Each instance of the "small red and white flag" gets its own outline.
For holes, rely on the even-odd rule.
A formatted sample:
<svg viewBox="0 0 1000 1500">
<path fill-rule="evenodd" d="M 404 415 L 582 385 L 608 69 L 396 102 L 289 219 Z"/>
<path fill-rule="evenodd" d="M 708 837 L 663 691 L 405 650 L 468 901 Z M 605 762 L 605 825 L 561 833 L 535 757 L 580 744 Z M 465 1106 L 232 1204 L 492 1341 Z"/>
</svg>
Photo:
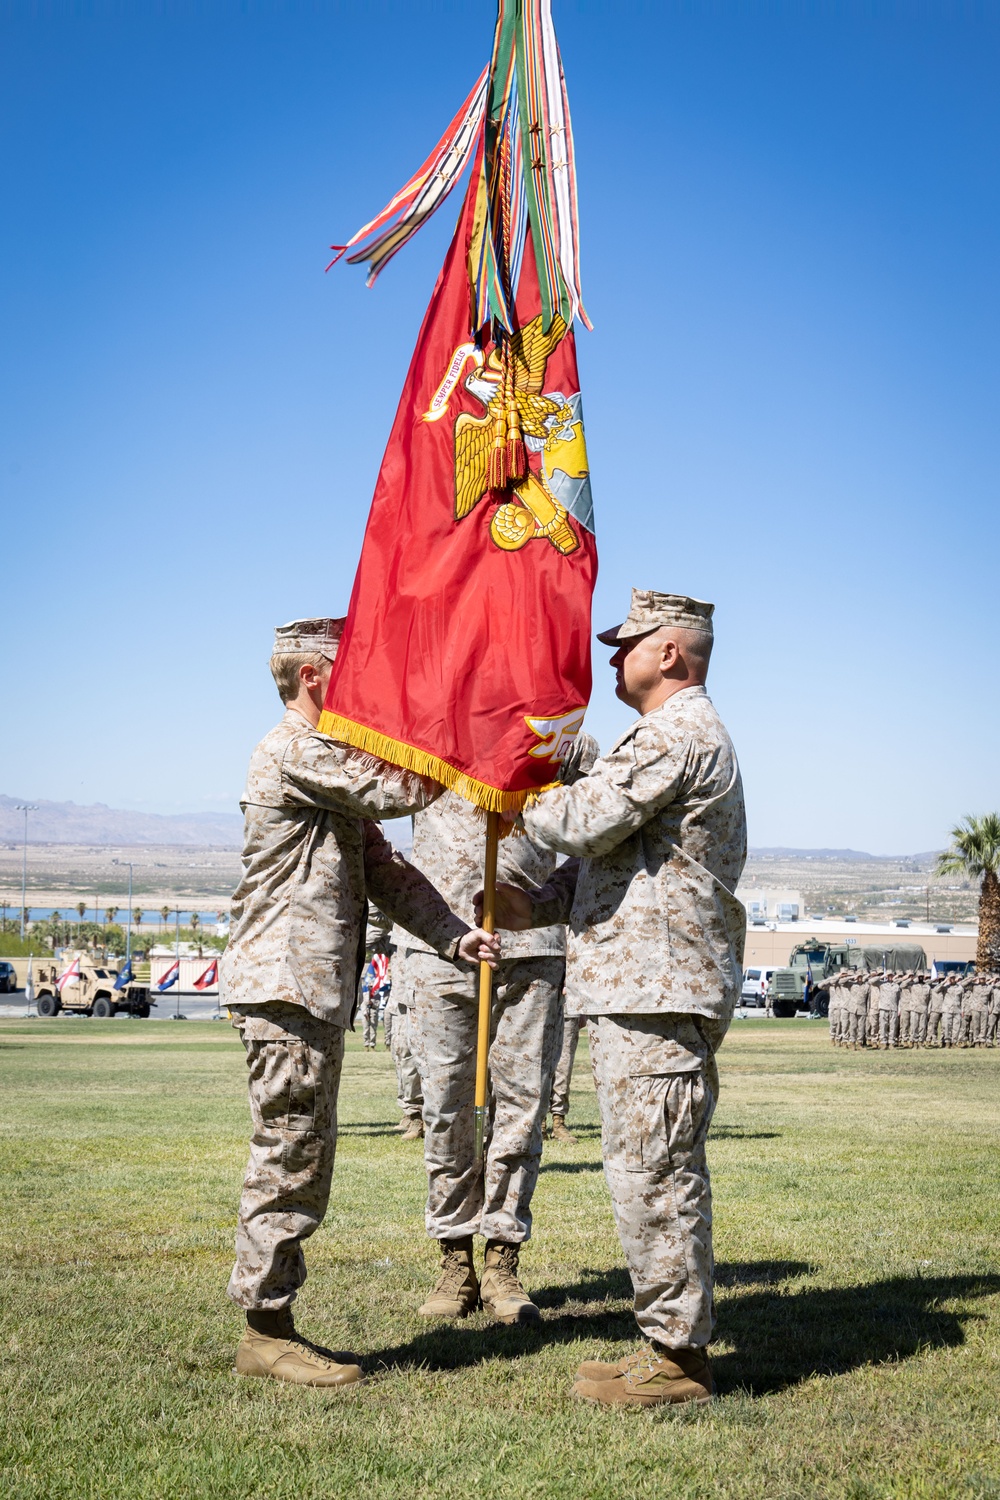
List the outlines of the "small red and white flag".
<svg viewBox="0 0 1000 1500">
<path fill-rule="evenodd" d="M 76 958 L 69 967 L 57 980 L 57 988 L 60 994 L 65 986 L 78 982 L 81 978 L 80 958 Z"/>
<path fill-rule="evenodd" d="M 380 953 L 375 953 L 372 958 L 372 965 L 374 981 L 373 989 L 381 989 L 385 984 L 388 976 L 389 962 L 388 954 Z"/>
<path fill-rule="evenodd" d="M 163 992 L 179 981 L 180 973 L 179 960 L 175 961 L 161 978 L 156 987 L 159 992 Z"/>
<path fill-rule="evenodd" d="M 200 990 L 204 990 L 218 983 L 218 960 L 214 960 L 194 982 L 195 989 Z"/>
</svg>

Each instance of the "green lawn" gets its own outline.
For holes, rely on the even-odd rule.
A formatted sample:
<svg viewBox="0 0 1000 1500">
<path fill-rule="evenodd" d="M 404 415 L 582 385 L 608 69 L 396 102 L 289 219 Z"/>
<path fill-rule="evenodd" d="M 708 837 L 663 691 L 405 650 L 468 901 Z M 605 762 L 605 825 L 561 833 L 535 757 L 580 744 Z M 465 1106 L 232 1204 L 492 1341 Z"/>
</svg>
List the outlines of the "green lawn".
<svg viewBox="0 0 1000 1500">
<path fill-rule="evenodd" d="M 535 1203 L 536 1234 L 521 1262 L 544 1314 L 540 1331 L 498 1328 L 479 1315 L 458 1326 L 429 1327 L 413 1312 L 433 1278 L 434 1256 L 423 1230 L 421 1148 L 395 1136 L 394 1080 L 388 1053 L 365 1054 L 351 1037 L 342 1093 L 342 1135 L 330 1217 L 308 1247 L 310 1278 L 297 1306 L 303 1329 L 322 1342 L 360 1350 L 373 1379 L 343 1395 L 237 1379 L 230 1368 L 242 1318 L 224 1298 L 247 1129 L 241 1047 L 224 1024 L 69 1020 L 0 1023 L 0 1124 L 4 1194 L 0 1226 L 0 1493 L 5 1497 L 237 1497 L 241 1500 L 424 1500 L 734 1497 L 1000 1496 L 1000 1109 L 1000 1052 L 833 1053 L 818 1024 L 738 1021 L 720 1058 L 724 1088 L 710 1147 L 716 1196 L 719 1326 L 714 1362 L 722 1398 L 707 1411 L 600 1411 L 568 1400 L 571 1375 L 579 1359 L 621 1353 L 638 1342 L 600 1167 L 595 1100 L 582 1047 L 572 1108 L 577 1147 L 547 1147 Z"/>
</svg>

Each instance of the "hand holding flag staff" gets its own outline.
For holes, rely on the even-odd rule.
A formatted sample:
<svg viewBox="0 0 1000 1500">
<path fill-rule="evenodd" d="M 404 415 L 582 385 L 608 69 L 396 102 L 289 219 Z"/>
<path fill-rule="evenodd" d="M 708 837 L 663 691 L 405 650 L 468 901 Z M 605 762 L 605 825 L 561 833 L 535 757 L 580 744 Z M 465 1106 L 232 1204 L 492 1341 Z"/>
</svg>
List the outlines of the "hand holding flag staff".
<svg viewBox="0 0 1000 1500">
<path fill-rule="evenodd" d="M 529 797 L 551 783 L 581 728 L 591 688 L 590 611 L 597 557 L 573 322 L 587 322 L 580 291 L 576 182 L 568 102 L 549 0 L 500 0 L 491 62 L 422 166 L 379 215 L 337 250 L 352 263 L 369 262 L 368 285 L 447 197 L 471 162 L 471 171 L 459 220 L 422 325 L 377 482 L 347 619 L 319 727 L 323 732 L 408 770 L 433 777 L 483 809 L 487 815 L 483 928 L 492 933 L 499 814 L 519 812 Z M 492 970 L 480 964 L 476 1131 L 480 1156 L 485 1132 Z"/>
</svg>

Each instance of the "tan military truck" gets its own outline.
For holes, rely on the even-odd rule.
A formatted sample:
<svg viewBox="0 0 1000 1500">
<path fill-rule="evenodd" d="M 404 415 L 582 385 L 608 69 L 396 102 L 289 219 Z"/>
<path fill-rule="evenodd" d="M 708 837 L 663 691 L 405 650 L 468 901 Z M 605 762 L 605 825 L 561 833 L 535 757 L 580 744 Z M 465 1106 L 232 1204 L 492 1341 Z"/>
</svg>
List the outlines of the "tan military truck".
<svg viewBox="0 0 1000 1500">
<path fill-rule="evenodd" d="M 149 985 L 131 981 L 118 990 L 114 988 L 120 970 L 79 957 L 80 977 L 64 986 L 60 994 L 57 981 L 72 960 L 64 961 L 64 965 L 46 965 L 41 968 L 35 981 L 35 995 L 38 1017 L 55 1017 L 60 1011 L 108 1019 L 121 1012 L 142 1018 L 149 1017 L 151 1004 Z"/>
</svg>

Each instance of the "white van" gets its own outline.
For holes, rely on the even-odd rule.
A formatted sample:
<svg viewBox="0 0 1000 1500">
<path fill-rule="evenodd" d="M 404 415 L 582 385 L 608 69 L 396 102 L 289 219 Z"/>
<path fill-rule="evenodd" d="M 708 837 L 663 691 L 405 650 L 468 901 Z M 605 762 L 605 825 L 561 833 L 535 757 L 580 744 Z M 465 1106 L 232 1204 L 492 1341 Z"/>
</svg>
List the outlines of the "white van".
<svg viewBox="0 0 1000 1500">
<path fill-rule="evenodd" d="M 743 981 L 741 993 L 741 1002 L 744 1006 L 750 1004 L 757 1006 L 765 1006 L 768 986 L 771 976 L 779 966 L 767 966 L 751 967 L 744 970 Z"/>
</svg>

